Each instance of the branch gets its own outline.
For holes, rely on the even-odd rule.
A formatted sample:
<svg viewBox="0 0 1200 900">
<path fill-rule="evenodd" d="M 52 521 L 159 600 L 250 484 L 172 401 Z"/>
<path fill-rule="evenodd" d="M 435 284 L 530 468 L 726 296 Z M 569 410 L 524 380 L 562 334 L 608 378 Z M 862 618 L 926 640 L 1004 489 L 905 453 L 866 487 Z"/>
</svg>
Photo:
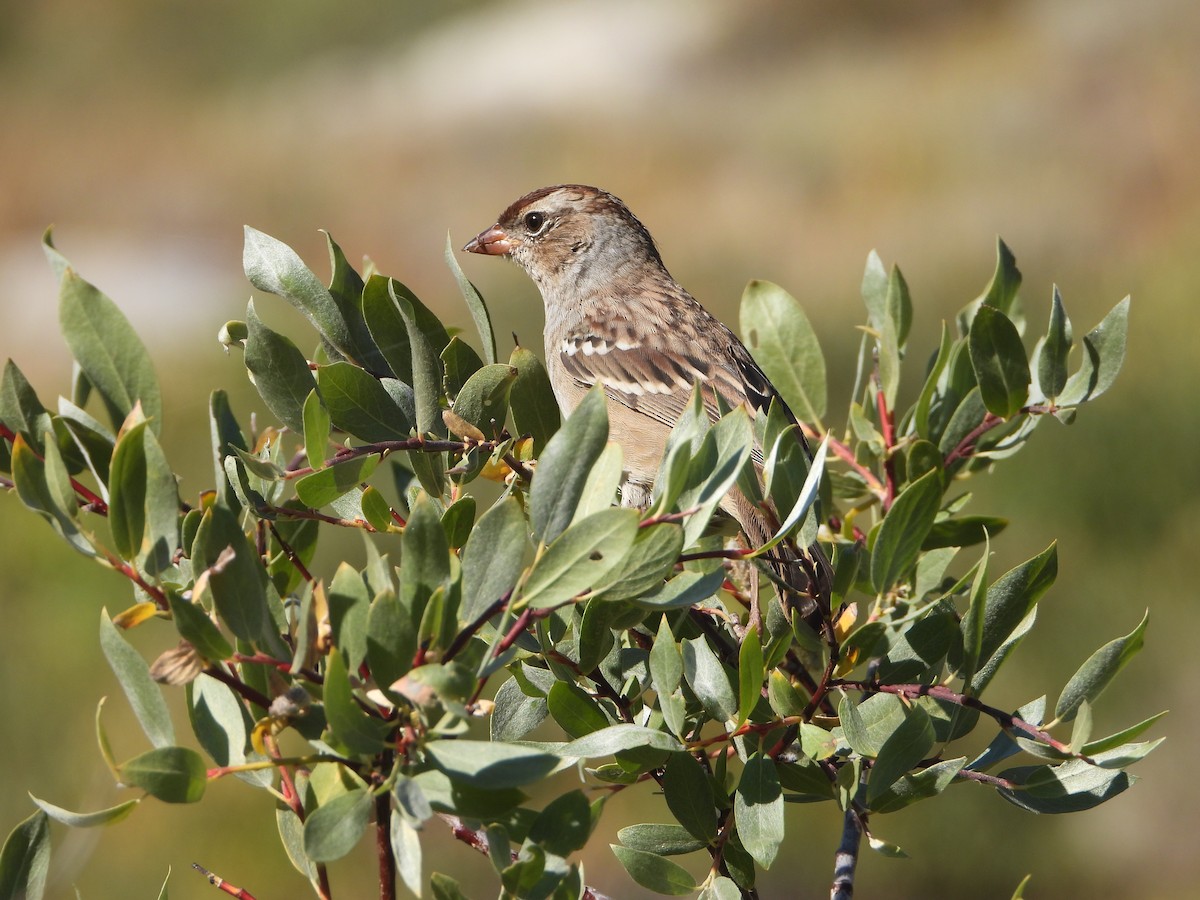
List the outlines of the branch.
<svg viewBox="0 0 1200 900">
<path fill-rule="evenodd" d="M 208 881 L 212 885 L 227 894 L 241 900 L 257 900 L 250 892 L 245 889 L 236 887 L 230 884 L 223 879 L 197 863 L 193 863 L 192 867 L 203 875 Z"/>
<path fill-rule="evenodd" d="M 863 830 L 863 820 L 852 803 L 844 814 L 843 830 L 841 843 L 835 855 L 834 878 L 830 894 L 831 900 L 851 900 L 854 890 L 854 879 Z"/>
<path fill-rule="evenodd" d="M 1090 758 L 1075 751 L 1036 726 L 1010 713 L 984 703 L 973 696 L 955 692 L 941 685 L 907 684 L 896 685 L 835 679 L 830 682 L 831 686 L 868 693 L 890 693 L 906 699 L 916 699 L 920 697 L 929 697 L 946 701 L 960 706 L 974 709 L 992 718 L 1005 730 L 1017 731 L 1070 757 L 1093 763 Z"/>
<path fill-rule="evenodd" d="M 392 814 L 389 793 L 385 792 L 375 796 L 376 830 L 376 846 L 379 868 L 380 890 L 380 900 L 396 900 L 396 863 L 390 838 L 390 819 Z"/>
<path fill-rule="evenodd" d="M 949 467 L 953 462 L 970 457 L 975 453 L 975 445 L 979 438 L 997 426 L 1011 420 L 1002 418 L 992 413 L 987 413 L 981 423 L 969 432 L 944 458 L 944 466 Z M 1018 414 L 1025 414 L 1030 416 L 1050 414 L 1060 411 L 1057 406 L 1049 405 L 1031 405 L 1022 408 Z"/>
<path fill-rule="evenodd" d="M 876 404 L 881 426 L 884 445 L 884 465 L 886 482 L 882 505 L 884 513 L 889 510 L 896 496 L 896 480 L 894 459 L 891 454 L 895 444 L 895 434 L 892 414 L 888 409 L 885 395 L 882 389 L 876 391 Z"/>
</svg>

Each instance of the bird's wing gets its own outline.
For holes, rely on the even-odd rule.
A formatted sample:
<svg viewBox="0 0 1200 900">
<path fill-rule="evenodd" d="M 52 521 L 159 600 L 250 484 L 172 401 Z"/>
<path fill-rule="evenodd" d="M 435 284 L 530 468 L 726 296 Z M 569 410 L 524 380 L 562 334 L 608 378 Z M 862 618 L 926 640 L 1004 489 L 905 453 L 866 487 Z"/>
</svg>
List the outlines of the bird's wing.
<svg viewBox="0 0 1200 900">
<path fill-rule="evenodd" d="M 670 352 L 655 343 L 613 338 L 595 334 L 575 334 L 564 340 L 558 350 L 561 367 L 579 386 L 586 388 L 600 382 L 612 400 L 671 427 L 676 423 L 688 404 L 695 382 L 702 384 L 704 404 L 714 420 L 720 412 L 714 389 L 728 409 L 747 403 L 752 413 L 769 403 L 771 388 L 766 378 L 738 344 L 746 358 L 744 366 L 729 347 L 711 348 L 716 352 L 704 353 L 705 347 L 695 347 L 687 353 Z"/>
</svg>

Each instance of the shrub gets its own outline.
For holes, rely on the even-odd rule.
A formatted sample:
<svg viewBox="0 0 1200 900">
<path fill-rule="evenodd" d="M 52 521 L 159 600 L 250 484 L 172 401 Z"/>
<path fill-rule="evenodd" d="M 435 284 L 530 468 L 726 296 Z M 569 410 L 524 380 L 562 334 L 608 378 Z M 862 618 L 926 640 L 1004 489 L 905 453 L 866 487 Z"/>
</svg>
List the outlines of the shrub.
<svg viewBox="0 0 1200 900">
<path fill-rule="evenodd" d="M 1044 695 L 1011 712 L 985 702 L 986 691 L 1036 620 L 1038 602 L 1058 573 L 1055 544 L 997 578 L 989 569 L 989 545 L 1008 523 L 967 512 L 961 482 L 1017 452 L 1046 418 L 1065 422 L 1111 386 L 1123 361 L 1128 299 L 1085 336 L 1072 373 L 1073 330 L 1055 290 L 1046 331 L 1027 356 L 1014 258 L 1001 242 L 993 280 L 943 331 L 917 397 L 901 412 L 898 383 L 914 312 L 903 276 L 870 255 L 861 291 L 868 311 L 845 430 L 829 429 L 823 354 L 800 305 L 778 286 L 752 281 L 741 303 L 747 345 L 819 448 L 810 460 L 781 406 L 753 419 L 738 409 L 711 423 L 697 401 L 676 427 L 649 510 L 614 507 L 622 465 L 601 394 L 592 393 L 563 425 L 541 362 L 520 345 L 502 362 L 485 302 L 446 252 L 479 335 L 478 349 L 437 319 L 404 284 L 372 271 L 360 276 L 330 238 L 333 275 L 328 288 L 281 242 L 247 228 L 244 268 L 252 284 L 300 309 L 320 337 L 311 358 L 249 310 L 220 331 L 225 348 L 237 348 L 275 425 L 249 430 L 218 389 L 209 402 L 215 488 L 183 503 L 160 441 L 162 399 L 145 347 L 110 300 L 79 276 L 46 238 L 45 250 L 60 281 L 60 322 L 78 367 L 72 397 L 47 410 L 13 361 L 0 382 L 0 466 L 6 485 L 78 551 L 130 580 L 133 605 L 101 623 L 100 641 L 151 747 L 128 761 L 114 759 L 99 718 L 100 753 L 132 797 L 106 810 L 77 814 L 46 802 L 11 833 L 0 857 L 0 896 L 40 897 L 50 860 L 49 821 L 90 828 L 126 818 L 142 801 L 200 802 L 210 781 L 235 775 L 275 806 L 282 847 L 319 896 L 331 896 L 325 868 L 375 830 L 383 896 L 423 888 L 421 830 L 444 827 L 493 862 L 505 898 L 601 897 L 570 857 L 603 829 L 602 810 L 629 786 L 654 781 L 670 823 L 624 827 L 611 849 L 634 881 L 657 893 L 722 898 L 753 896 L 756 872 L 771 865 L 785 845 L 785 802 L 837 803 L 845 822 L 832 893 L 848 897 L 862 834 L 883 854 L 903 852 L 875 832 L 882 817 L 964 782 L 1038 814 L 1088 810 L 1132 784 L 1126 769 L 1159 743 L 1136 741 L 1157 715 L 1110 736 L 1093 736 L 1091 705 L 1141 646 L 1146 621 L 1090 655 L 1049 706 Z M 778 600 L 768 557 L 780 541 L 802 548 L 819 540 L 835 572 L 823 608 L 806 619 Z M 712 519 L 733 483 L 791 513 L 765 548 L 734 548 Z M 368 564 L 312 571 L 319 537 L 341 527 L 364 534 Z M 121 634 L 136 627 L 177 631 L 179 645 L 148 665 Z M 179 743 L 158 683 L 185 690 L 197 750 Z M 584 776 L 538 810 L 524 789 L 568 768 Z M 765 591 L 760 627 L 746 625 L 745 567 L 758 566 Z M 709 873 L 700 883 L 671 856 L 704 853 Z M 452 877 L 432 873 L 433 897 L 462 896 Z M 749 461 L 754 443 L 766 449 L 759 482 Z M 227 894 L 252 895 L 210 876 Z"/>
</svg>

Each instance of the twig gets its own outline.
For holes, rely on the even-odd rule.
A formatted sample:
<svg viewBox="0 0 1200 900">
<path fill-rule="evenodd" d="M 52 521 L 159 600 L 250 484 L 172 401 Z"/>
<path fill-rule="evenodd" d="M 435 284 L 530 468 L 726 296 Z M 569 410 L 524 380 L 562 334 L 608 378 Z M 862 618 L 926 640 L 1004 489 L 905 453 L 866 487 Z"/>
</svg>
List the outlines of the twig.
<svg viewBox="0 0 1200 900">
<path fill-rule="evenodd" d="M 257 900 L 250 892 L 243 888 L 239 888 L 230 884 L 223 879 L 197 863 L 193 863 L 192 867 L 203 875 L 208 881 L 212 885 L 227 894 L 241 900 Z"/>
<path fill-rule="evenodd" d="M 264 713 L 270 709 L 271 699 L 243 682 L 218 665 L 213 665 L 204 670 L 204 673 L 225 684 L 245 699 L 261 708 Z"/>
<path fill-rule="evenodd" d="M 127 577 L 153 599 L 157 609 L 166 610 L 170 607 L 166 597 L 162 590 L 146 582 L 137 570 L 104 547 L 97 547 L 103 552 L 106 561 L 114 570 Z"/>
<path fill-rule="evenodd" d="M 970 457 L 975 453 L 975 445 L 979 438 L 992 429 L 1012 419 L 1005 419 L 989 412 L 985 416 L 981 423 L 969 432 L 944 458 L 944 466 L 949 467 L 953 462 Z M 1060 410 L 1057 406 L 1036 404 L 1021 408 L 1018 413 L 1032 416 L 1039 415 L 1052 414 Z"/>
<path fill-rule="evenodd" d="M 314 580 L 311 574 L 303 563 L 294 549 L 283 537 L 273 523 L 268 522 L 269 528 L 272 535 L 289 560 L 301 575 L 306 582 L 311 584 Z"/>
<path fill-rule="evenodd" d="M 844 814 L 844 823 L 841 843 L 835 855 L 834 879 L 831 890 L 831 900 L 851 900 L 854 890 L 854 879 L 863 829 L 863 821 L 852 802 Z"/>
<path fill-rule="evenodd" d="M 380 892 L 380 900 L 396 900 L 396 863 L 391 842 L 390 829 L 390 820 L 392 813 L 390 795 L 388 791 L 375 796 L 376 845 L 379 868 Z"/>
<path fill-rule="evenodd" d="M 886 482 L 882 506 L 885 513 L 889 510 L 896 497 L 896 480 L 894 459 L 891 454 L 895 444 L 895 434 L 892 413 L 888 410 L 885 392 L 881 389 L 876 391 L 876 404 L 880 422 L 884 444 L 884 466 Z"/>
<path fill-rule="evenodd" d="M 852 450 L 845 444 L 830 435 L 821 435 L 808 425 L 801 423 L 802 430 L 806 437 L 818 442 L 828 436 L 828 449 L 841 459 L 853 470 L 862 477 L 872 491 L 882 498 L 885 492 L 885 486 L 874 473 L 857 461 Z"/>
<path fill-rule="evenodd" d="M 871 693 L 890 693 L 906 699 L 917 699 L 921 697 L 929 697 L 946 701 L 956 705 L 974 709 L 992 718 L 1005 730 L 1017 731 L 1063 754 L 1092 763 L 1090 758 L 1073 750 L 1068 746 L 1032 724 L 1010 713 L 984 703 L 973 696 L 955 692 L 941 685 L 907 684 L 885 684 L 835 679 L 830 682 L 831 686 Z"/>
<path fill-rule="evenodd" d="M 374 533 L 378 530 L 364 519 L 344 519 L 331 516 L 312 510 L 267 505 L 262 507 L 263 511 L 287 518 L 308 519 L 339 526 L 359 529 L 369 532 Z"/>
<path fill-rule="evenodd" d="M 462 650 L 473 636 L 493 617 L 503 611 L 511 597 L 512 588 L 500 598 L 493 603 L 465 628 L 460 631 L 442 657 L 442 663 L 449 662 Z"/>
</svg>

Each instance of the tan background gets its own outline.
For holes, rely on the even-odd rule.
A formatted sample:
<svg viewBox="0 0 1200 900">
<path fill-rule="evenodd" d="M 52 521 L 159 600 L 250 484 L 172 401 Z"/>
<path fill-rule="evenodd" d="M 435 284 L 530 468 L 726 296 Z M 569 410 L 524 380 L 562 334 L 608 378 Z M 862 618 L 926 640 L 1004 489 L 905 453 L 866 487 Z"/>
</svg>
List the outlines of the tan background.
<svg viewBox="0 0 1200 900">
<path fill-rule="evenodd" d="M 356 259 L 368 255 L 452 321 L 468 322 L 440 256 L 448 229 L 459 246 L 523 191 L 562 180 L 597 183 L 624 197 L 653 231 L 674 274 L 729 323 L 749 277 L 777 280 L 803 301 L 824 341 L 836 408 L 844 404 L 862 312 L 857 287 L 870 248 L 904 268 L 916 303 L 910 368 L 919 369 L 943 320 L 987 283 L 997 232 L 1016 250 L 1033 331 L 1043 327 L 1056 281 L 1079 335 L 1126 293 L 1134 294 L 1128 362 L 1115 388 L 1068 429 L 1047 422 L 1022 455 L 976 485 L 975 511 L 1012 516 L 1015 526 L 996 543 L 996 573 L 1060 539 L 1060 580 L 1043 601 L 1039 626 L 992 689 L 993 702 L 1013 707 L 1058 688 L 1096 645 L 1131 629 L 1150 606 L 1148 645 L 1097 707 L 1097 730 L 1113 731 L 1168 706 L 1167 745 L 1135 770 L 1144 780 L 1114 802 L 1083 816 L 1033 818 L 975 785 L 872 824 L 913 856 L 898 862 L 865 853 L 858 886 L 861 897 L 1008 897 L 1024 873 L 1034 873 L 1028 897 L 1180 898 L 1200 879 L 1191 747 L 1197 738 L 1196 551 L 1198 341 L 1195 286 L 1200 232 L 1200 7 L 1191 0 L 865 3 L 583 1 L 478 3 L 114 0 L 108 3 L 0 3 L 0 357 L 14 356 L 48 403 L 68 385 L 68 364 L 54 320 L 55 286 L 37 243 L 52 222 L 61 251 L 121 305 L 150 344 L 168 396 L 166 444 L 188 498 L 211 484 L 204 405 L 211 387 L 230 388 L 240 416 L 259 408 L 236 354 L 226 359 L 213 337 L 223 321 L 245 315 L 239 228 L 247 222 L 290 243 L 324 276 L 323 227 Z M 99 809 L 120 799 L 95 749 L 91 716 L 101 694 L 120 694 L 96 646 L 98 610 L 128 605 L 128 588 L 53 542 L 50 530 L 6 496 L 0 497 L 0 716 L 0 832 L 32 812 L 24 790 L 72 809 Z M 107 832 L 55 832 L 53 897 L 154 897 L 170 866 L 172 898 L 215 895 L 188 867 L 196 860 L 266 899 L 303 892 L 274 839 L 271 806 L 234 780 L 215 784 L 199 808 L 147 805 Z M 763 883 L 763 897 L 817 896 L 828 879 L 839 824 L 831 808 L 790 808 L 789 845 Z M 492 303 L 498 331 L 537 345 L 541 311 L 535 292 L 515 268 L 473 258 L 462 263 Z M 430 827 L 429 864 L 467 880 L 474 897 L 494 894 L 486 862 Z M 332 868 L 336 897 L 371 896 L 374 865 L 366 849 Z M 599 839 L 585 857 L 589 879 L 615 896 L 637 897 Z M 119 757 L 145 750 L 119 695 L 105 709 Z M 648 795 L 609 804 L 602 829 L 664 815 Z M 284 304 L 265 297 L 258 308 L 274 324 L 305 334 Z M 165 647 L 165 629 L 135 636 L 147 656 Z"/>
</svg>

